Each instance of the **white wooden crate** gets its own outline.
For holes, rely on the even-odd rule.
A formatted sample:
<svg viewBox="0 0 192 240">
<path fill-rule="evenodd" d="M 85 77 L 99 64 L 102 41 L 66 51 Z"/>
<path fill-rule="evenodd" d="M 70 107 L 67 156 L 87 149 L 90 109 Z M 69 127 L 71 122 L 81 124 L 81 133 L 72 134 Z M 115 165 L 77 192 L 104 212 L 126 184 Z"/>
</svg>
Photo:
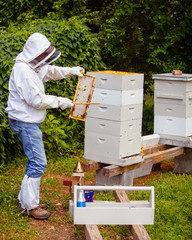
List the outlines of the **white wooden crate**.
<svg viewBox="0 0 192 240">
<path fill-rule="evenodd" d="M 191 136 L 192 134 L 192 117 L 190 118 L 180 118 L 169 116 L 155 116 L 154 123 L 154 133 L 161 134 L 171 135 L 184 137 Z"/>
<path fill-rule="evenodd" d="M 89 72 L 87 73 L 96 77 L 95 87 L 98 88 L 110 89 L 119 90 L 124 90 L 141 89 L 143 88 L 144 76 L 144 74 L 138 73 L 121 72 L 115 71 L 100 71 L 96 72 Z"/>
<path fill-rule="evenodd" d="M 188 105 L 181 105 L 177 104 L 163 103 L 156 102 L 154 105 L 154 115 L 157 116 L 170 116 L 180 118 L 191 118 L 192 116 L 192 104 Z"/>
<path fill-rule="evenodd" d="M 143 89 L 130 90 L 124 91 L 115 90 L 107 89 L 95 88 L 92 96 L 91 102 L 97 102 L 101 104 L 105 104 L 117 106 L 122 106 L 136 104 L 142 104 L 143 102 Z"/>
<path fill-rule="evenodd" d="M 160 90 L 167 91 L 171 93 L 174 92 L 176 94 L 190 92 L 192 92 L 192 81 L 186 81 L 170 80 L 155 80 L 155 90 Z"/>
<path fill-rule="evenodd" d="M 99 104 L 101 105 L 90 105 L 87 113 L 87 117 L 99 118 L 103 119 L 107 119 L 117 121 L 123 121 L 142 118 L 142 114 L 143 106 L 142 104 L 137 104 L 122 106 L 118 106 L 103 104 Z"/>
<path fill-rule="evenodd" d="M 74 202 L 70 201 L 70 213 L 73 217 L 74 224 L 86 224 L 109 225 L 134 225 L 132 224 L 150 225 L 154 224 L 154 212 L 155 206 L 154 187 L 143 187 L 121 186 L 74 186 Z M 127 203 L 116 202 L 112 201 L 100 201 L 86 202 L 86 207 L 77 207 L 77 200 L 78 190 L 108 191 L 120 190 L 127 191 L 150 191 L 150 198 L 148 202 L 148 200 L 140 201 L 131 201 Z"/>
<path fill-rule="evenodd" d="M 187 105 L 192 104 L 192 92 L 188 92 L 184 93 L 180 92 L 181 93 L 176 93 L 167 91 L 159 90 L 155 90 L 154 98 L 154 102 L 162 103 L 166 104 L 167 103 L 172 104 L 183 105 Z"/>
<path fill-rule="evenodd" d="M 141 134 L 140 132 L 136 132 L 136 133 L 129 136 L 117 136 L 119 137 L 104 134 L 100 133 L 88 132 L 86 130 L 85 134 L 84 155 L 85 159 L 88 153 L 89 153 L 98 155 L 101 159 L 105 157 L 113 159 L 113 158 L 118 159 L 120 159 L 129 156 L 139 154 L 141 153 Z M 116 164 L 112 162 L 112 160 L 111 159 L 111 164 Z M 90 159 L 88 160 L 92 160 L 94 159 Z"/>
<path fill-rule="evenodd" d="M 138 119 L 123 121 L 116 121 L 104 119 L 97 118 L 87 117 L 85 123 L 85 131 L 88 132 L 92 132 L 105 134 L 115 136 L 129 136 L 136 133 L 137 132 L 141 132 L 142 118 Z"/>
</svg>

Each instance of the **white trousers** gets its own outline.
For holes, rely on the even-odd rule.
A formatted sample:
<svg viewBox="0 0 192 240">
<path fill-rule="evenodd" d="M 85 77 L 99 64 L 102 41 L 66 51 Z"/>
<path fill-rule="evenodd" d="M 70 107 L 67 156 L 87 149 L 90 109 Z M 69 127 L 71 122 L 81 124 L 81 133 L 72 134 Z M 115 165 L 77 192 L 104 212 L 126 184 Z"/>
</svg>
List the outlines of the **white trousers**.
<svg viewBox="0 0 192 240">
<path fill-rule="evenodd" d="M 22 181 L 21 188 L 21 189 L 18 196 L 19 201 L 22 209 L 25 209 L 30 210 L 35 208 L 39 206 L 39 199 L 40 181 L 41 177 L 39 178 L 32 178 L 25 175 Z"/>
</svg>

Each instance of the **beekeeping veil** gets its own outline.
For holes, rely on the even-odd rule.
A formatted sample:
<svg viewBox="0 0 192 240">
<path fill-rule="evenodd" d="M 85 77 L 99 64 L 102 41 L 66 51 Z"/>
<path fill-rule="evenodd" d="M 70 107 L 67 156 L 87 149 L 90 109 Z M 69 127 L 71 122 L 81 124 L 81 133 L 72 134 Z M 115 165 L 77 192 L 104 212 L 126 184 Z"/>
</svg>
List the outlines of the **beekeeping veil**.
<svg viewBox="0 0 192 240">
<path fill-rule="evenodd" d="M 52 46 L 49 40 L 43 34 L 39 33 L 33 33 L 28 39 L 25 44 L 22 52 L 17 56 L 15 60 L 17 61 L 21 61 L 26 63 L 31 67 L 34 69 L 41 67 L 47 64 L 49 64 L 58 59 L 61 54 L 61 52 L 56 50 L 56 48 Z M 39 61 L 38 57 L 41 56 L 40 60 Z M 51 48 L 51 52 L 50 50 Z"/>
</svg>

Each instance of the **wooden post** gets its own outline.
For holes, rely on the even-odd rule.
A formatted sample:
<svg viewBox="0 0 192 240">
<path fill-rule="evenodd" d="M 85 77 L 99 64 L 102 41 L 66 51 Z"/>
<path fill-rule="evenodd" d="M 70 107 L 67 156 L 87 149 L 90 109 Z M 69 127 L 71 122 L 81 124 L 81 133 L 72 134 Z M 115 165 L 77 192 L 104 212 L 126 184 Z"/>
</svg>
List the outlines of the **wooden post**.
<svg viewBox="0 0 192 240">
<path fill-rule="evenodd" d="M 130 227 L 134 240 L 151 240 L 150 236 L 148 234 L 144 226 L 142 225 L 131 225 Z M 121 202 L 129 202 L 129 199 L 125 191 L 117 190 L 115 191 L 114 192 L 114 196 L 115 194 L 116 201 Z"/>
<path fill-rule="evenodd" d="M 73 173 L 72 176 L 72 193 L 74 193 L 74 186 L 77 185 L 84 185 L 84 173 Z"/>
<path fill-rule="evenodd" d="M 97 226 L 98 225 L 85 225 L 85 232 L 86 240 L 103 240 L 103 239 Z"/>
</svg>

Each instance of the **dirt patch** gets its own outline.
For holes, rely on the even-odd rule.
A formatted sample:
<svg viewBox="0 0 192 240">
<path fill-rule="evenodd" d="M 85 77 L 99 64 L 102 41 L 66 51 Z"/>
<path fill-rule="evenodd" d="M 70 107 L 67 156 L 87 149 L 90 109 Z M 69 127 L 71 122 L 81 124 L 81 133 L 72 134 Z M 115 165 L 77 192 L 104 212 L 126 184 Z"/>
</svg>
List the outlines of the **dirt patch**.
<svg viewBox="0 0 192 240">
<path fill-rule="evenodd" d="M 58 205 L 54 211 L 51 211 L 52 214 L 49 220 L 42 220 L 44 221 L 39 220 L 31 219 L 30 225 L 34 228 L 38 230 L 40 233 L 37 239 L 42 239 L 42 240 L 46 239 L 57 240 L 67 240 L 71 239 L 75 240 L 79 240 L 79 238 L 77 234 L 76 235 L 76 230 L 73 224 L 71 223 L 67 223 L 65 219 L 68 218 L 68 209 L 64 209 L 62 205 Z"/>
</svg>

